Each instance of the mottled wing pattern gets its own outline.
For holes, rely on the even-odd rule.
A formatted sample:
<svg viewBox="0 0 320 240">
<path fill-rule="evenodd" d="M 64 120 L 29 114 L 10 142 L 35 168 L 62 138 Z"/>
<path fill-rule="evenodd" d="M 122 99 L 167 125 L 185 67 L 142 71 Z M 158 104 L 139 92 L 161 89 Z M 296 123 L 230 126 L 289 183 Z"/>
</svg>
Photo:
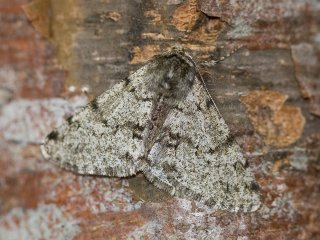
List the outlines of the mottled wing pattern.
<svg viewBox="0 0 320 240">
<path fill-rule="evenodd" d="M 241 152 L 240 148 L 230 134 L 227 126 L 223 119 L 218 112 L 202 84 L 198 79 L 195 79 L 194 85 L 185 100 L 177 102 L 169 114 L 156 141 L 151 150 L 148 157 L 149 168 L 145 170 L 145 174 L 148 179 L 160 188 L 164 189 L 174 195 L 198 200 L 208 205 L 221 209 L 232 211 L 253 211 L 257 209 L 259 205 L 259 196 L 254 178 Z"/>
<path fill-rule="evenodd" d="M 231 211 L 253 211 L 257 209 L 260 203 L 258 190 L 253 175 L 247 165 L 240 148 L 232 137 L 225 122 L 218 112 L 203 83 L 198 79 L 195 65 L 190 56 L 181 51 L 172 51 L 156 57 L 146 65 L 123 81 L 101 95 L 68 120 L 65 124 L 48 135 L 42 147 L 44 155 L 63 168 L 82 174 L 88 174 L 114 176 L 120 177 L 133 175 L 140 171 L 154 184 L 176 196 L 197 200 L 216 208 Z"/>
<path fill-rule="evenodd" d="M 145 66 L 132 75 L 127 79 L 116 85 L 111 89 L 103 93 L 73 116 L 68 119 L 65 124 L 50 133 L 47 137 L 42 147 L 42 151 L 44 156 L 51 159 L 53 162 L 63 168 L 82 174 L 106 175 L 111 176 L 129 176 L 134 174 L 143 168 L 143 162 L 141 161 L 144 155 L 143 135 L 150 115 L 152 92 L 145 90 Z"/>
</svg>

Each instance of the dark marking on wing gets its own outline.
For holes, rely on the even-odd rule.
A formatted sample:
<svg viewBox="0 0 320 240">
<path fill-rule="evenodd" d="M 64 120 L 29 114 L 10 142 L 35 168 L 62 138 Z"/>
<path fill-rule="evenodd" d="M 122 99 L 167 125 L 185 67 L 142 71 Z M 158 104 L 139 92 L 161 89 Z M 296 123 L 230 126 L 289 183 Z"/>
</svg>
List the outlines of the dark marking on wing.
<svg viewBox="0 0 320 240">
<path fill-rule="evenodd" d="M 104 118 L 101 122 L 107 127 L 109 126 L 108 123 L 109 122 L 105 119 Z"/>
<path fill-rule="evenodd" d="M 49 140 L 53 140 L 56 141 L 57 140 L 59 135 L 58 131 L 54 130 L 48 134 L 47 137 Z"/>
<path fill-rule="evenodd" d="M 162 167 L 165 172 L 177 172 L 176 166 L 172 164 L 169 164 L 166 162 L 162 164 Z"/>
<path fill-rule="evenodd" d="M 249 167 L 249 163 L 245 158 L 245 162 L 243 166 L 244 168 L 248 168 Z"/>
<path fill-rule="evenodd" d="M 89 104 L 93 110 L 98 110 L 99 108 L 99 106 L 96 98 L 92 100 Z"/>
<path fill-rule="evenodd" d="M 142 132 L 144 131 L 145 127 L 141 126 L 137 124 L 135 126 L 134 124 L 134 129 L 136 129 Z"/>
<path fill-rule="evenodd" d="M 73 116 L 71 116 L 67 118 L 66 120 L 70 126 L 71 122 L 72 123 Z"/>
<path fill-rule="evenodd" d="M 207 98 L 209 99 L 206 99 L 206 106 L 208 110 L 212 105 L 214 105 L 211 99 Z"/>
<path fill-rule="evenodd" d="M 127 77 L 123 80 L 125 84 L 126 87 L 130 82 L 130 79 Z"/>
<path fill-rule="evenodd" d="M 133 134 L 133 138 L 136 139 L 142 140 L 143 138 L 142 134 L 140 133 L 142 132 L 136 131 L 134 129 Z"/>
<path fill-rule="evenodd" d="M 135 92 L 136 90 L 136 88 L 134 87 L 132 87 L 128 89 L 128 92 Z"/>
<path fill-rule="evenodd" d="M 250 187 L 251 190 L 255 191 L 259 191 L 260 190 L 260 186 L 256 183 L 255 182 L 251 182 Z"/>
</svg>

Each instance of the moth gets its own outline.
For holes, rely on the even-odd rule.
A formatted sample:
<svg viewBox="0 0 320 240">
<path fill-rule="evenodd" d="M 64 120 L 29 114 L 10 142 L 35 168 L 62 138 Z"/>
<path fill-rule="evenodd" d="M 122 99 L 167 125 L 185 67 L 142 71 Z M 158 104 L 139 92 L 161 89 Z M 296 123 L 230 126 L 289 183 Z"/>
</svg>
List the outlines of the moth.
<svg viewBox="0 0 320 240">
<path fill-rule="evenodd" d="M 49 133 L 41 147 L 44 156 L 60 167 L 80 174 L 125 177 L 142 172 L 149 181 L 159 188 L 168 192 L 172 195 L 201 202 L 213 208 L 235 212 L 240 211 L 245 212 L 254 211 L 260 206 L 259 189 L 254 177 L 239 147 L 230 133 L 229 129 L 208 92 L 193 60 L 188 54 L 181 50 L 176 49 L 157 56 L 130 76 L 99 96 L 66 121 L 63 125 Z"/>
</svg>

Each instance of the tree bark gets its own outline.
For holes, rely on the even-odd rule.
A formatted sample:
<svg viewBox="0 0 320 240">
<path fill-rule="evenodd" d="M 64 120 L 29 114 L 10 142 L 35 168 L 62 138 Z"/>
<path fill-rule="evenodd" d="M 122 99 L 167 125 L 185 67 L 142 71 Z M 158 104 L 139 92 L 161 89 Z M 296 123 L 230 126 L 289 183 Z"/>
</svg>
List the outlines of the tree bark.
<svg viewBox="0 0 320 240">
<path fill-rule="evenodd" d="M 0 239 L 316 239 L 320 238 L 320 2 L 316 0 L 245 1 L 193 0 L 129 0 L 87 1 L 13 0 L 0 2 L 0 136 Z M 126 179 L 82 176 L 62 170 L 45 161 L 41 155 L 39 145 L 46 135 L 86 102 L 108 89 L 156 55 L 176 46 L 182 47 L 193 56 L 210 92 L 229 128 L 244 152 L 261 190 L 261 206 L 257 211 L 250 213 L 233 213 L 211 209 L 195 202 L 171 196 L 153 186 L 141 175 Z"/>
</svg>

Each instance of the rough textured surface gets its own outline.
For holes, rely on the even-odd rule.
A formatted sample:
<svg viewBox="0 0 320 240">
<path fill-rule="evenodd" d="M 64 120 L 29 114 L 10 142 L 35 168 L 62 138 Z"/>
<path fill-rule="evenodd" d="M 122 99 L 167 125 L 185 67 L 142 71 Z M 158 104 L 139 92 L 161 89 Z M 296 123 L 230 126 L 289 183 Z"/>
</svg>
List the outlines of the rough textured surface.
<svg viewBox="0 0 320 240">
<path fill-rule="evenodd" d="M 59 98 L 52 98 L 48 100 L 18 100 L 12 101 L 3 107 L 0 118 L 0 131 L 4 132 L 3 137 L 8 141 L 14 141 L 22 143 L 42 143 L 41 137 L 47 133 L 47 129 L 53 126 L 56 127 L 62 124 L 63 120 L 71 116 L 77 108 L 86 104 L 86 98 L 82 96 L 83 97 L 76 97 L 69 99 L 69 101 Z"/>
<path fill-rule="evenodd" d="M 32 209 L 25 211 L 21 208 L 15 208 L 10 211 L 5 217 L 0 220 L 1 239 L 56 239 L 58 240 L 71 239 L 76 236 L 80 229 L 77 223 L 77 221 L 70 216 L 65 216 L 62 211 L 62 209 L 54 205 L 46 205 L 40 204 L 36 209 Z"/>
<path fill-rule="evenodd" d="M 0 130 L 0 204 L 1 232 L 23 232 L 22 226 L 31 226 L 29 216 L 35 213 L 39 216 L 44 209 L 63 214 L 58 220 L 62 222 L 69 220 L 76 225 L 68 225 L 66 230 L 62 231 L 49 223 L 46 236 L 58 236 L 57 230 L 62 233 L 74 233 L 74 239 L 124 239 L 129 238 L 142 239 L 167 238 L 186 239 L 205 238 L 228 239 L 318 239 L 320 235 L 319 227 L 320 217 L 320 177 L 319 156 L 320 152 L 319 85 L 319 35 L 320 29 L 319 0 L 280 1 L 238 1 L 198 0 L 198 9 L 193 1 L 171 0 L 150 0 L 146 1 L 108 0 L 76 1 L 72 0 L 52 1 L 2 0 L 0 4 L 0 110 L 9 103 L 11 111 L 17 113 L 10 124 L 10 137 L 18 132 L 13 128 L 24 129 L 25 120 L 23 112 L 32 117 L 29 106 L 35 100 L 34 106 L 39 114 L 33 120 L 39 124 L 30 124 L 35 134 L 20 134 L 20 139 L 11 140 L 4 137 L 6 129 Z M 152 56 L 176 45 L 185 47 L 201 68 L 201 72 L 214 99 L 231 132 L 235 137 L 245 155 L 261 189 L 261 207 L 254 213 L 230 213 L 223 211 L 215 211 L 192 201 L 171 197 L 156 188 L 141 176 L 120 180 L 116 178 L 84 177 L 54 167 L 42 158 L 38 145 L 28 142 L 29 136 L 45 138 L 44 134 L 70 114 L 71 108 L 57 108 L 48 115 L 46 103 L 63 97 L 72 106 L 72 96 L 85 97 L 81 90 L 88 92 L 91 100 L 138 68 Z M 239 100 L 242 95 L 249 95 L 257 90 L 277 92 L 288 97 L 283 106 L 300 110 L 305 120 L 303 131 L 292 144 L 282 147 L 269 145 L 253 123 L 246 105 Z M 213 67 L 211 62 L 241 47 L 244 47 Z M 25 4 L 35 4 L 28 13 L 29 21 L 21 7 Z M 41 36 L 44 32 L 40 25 L 50 30 L 49 40 Z M 26 217 L 19 223 L 11 220 L 13 215 Z M 287 111 L 280 111 L 282 119 L 293 116 Z M 288 124 L 289 130 L 295 132 L 295 124 Z M 23 110 L 16 103 L 27 102 Z M 181 26 L 187 26 L 186 30 L 177 28 Z M 45 236 L 38 232 L 36 236 Z M 258 129 L 263 127 L 261 121 Z"/>
<path fill-rule="evenodd" d="M 197 70 L 193 62 L 183 51 L 174 50 L 157 57 L 123 81 L 99 96 L 79 112 L 72 116 L 60 127 L 48 135 L 42 148 L 45 157 L 65 169 L 81 174 L 124 177 L 135 175 L 141 170 L 148 180 L 173 195 L 196 200 L 206 204 L 214 208 L 236 212 L 241 211 L 245 212 L 257 210 L 260 204 L 258 186 L 243 156 L 239 147 L 230 134 L 229 129 L 220 115 L 201 80 L 196 77 Z"/>
<path fill-rule="evenodd" d="M 319 66 L 320 64 L 317 55 L 320 51 L 318 46 L 320 45 L 320 34 L 318 33 L 314 38 L 315 46 L 309 43 L 305 42 L 293 45 L 291 46 L 292 55 L 295 65 L 295 71 L 297 80 L 299 84 L 301 93 L 303 97 L 309 101 L 309 108 L 311 113 L 320 116 L 320 80 L 319 82 L 320 75 Z"/>
<path fill-rule="evenodd" d="M 241 100 L 246 106 L 249 113 L 249 117 L 257 132 L 263 137 L 266 144 L 281 147 L 287 146 L 293 143 L 299 139 L 304 128 L 305 121 L 300 108 L 291 106 L 283 105 L 288 97 L 289 96 L 273 91 L 252 91 L 247 95 L 241 96 Z"/>
</svg>

